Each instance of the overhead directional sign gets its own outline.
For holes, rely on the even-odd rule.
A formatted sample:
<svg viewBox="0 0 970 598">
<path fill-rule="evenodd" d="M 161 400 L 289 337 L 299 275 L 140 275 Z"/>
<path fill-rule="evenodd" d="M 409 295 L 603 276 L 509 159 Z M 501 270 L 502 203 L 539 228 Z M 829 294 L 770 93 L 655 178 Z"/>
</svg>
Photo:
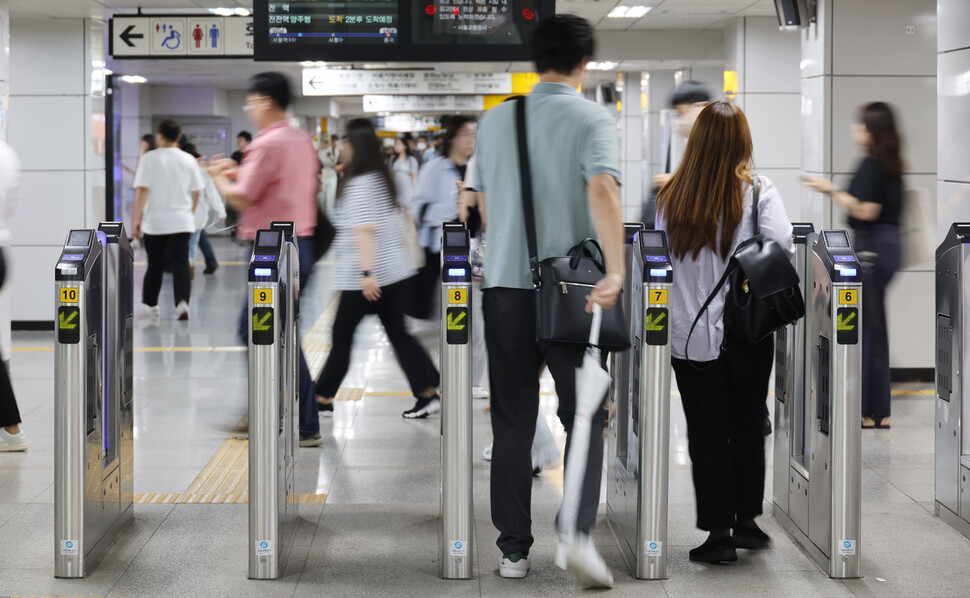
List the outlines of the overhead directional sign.
<svg viewBox="0 0 970 598">
<path fill-rule="evenodd" d="M 303 96 L 351 96 L 373 94 L 418 95 L 512 94 L 512 73 L 439 73 L 432 71 L 375 71 L 308 68 L 303 70 Z"/>
<path fill-rule="evenodd" d="M 253 54 L 253 17 L 223 17 L 190 15 L 176 16 L 159 17 L 137 16 L 118 16 L 111 19 L 109 27 L 110 53 L 114 58 L 192 58 L 229 57 L 251 58 Z"/>
<path fill-rule="evenodd" d="M 431 96 L 407 95 L 403 96 L 387 95 L 364 95 L 363 100 L 363 106 L 364 112 L 372 113 L 383 112 L 432 112 L 469 111 L 484 111 L 484 95 L 437 95 Z"/>
</svg>

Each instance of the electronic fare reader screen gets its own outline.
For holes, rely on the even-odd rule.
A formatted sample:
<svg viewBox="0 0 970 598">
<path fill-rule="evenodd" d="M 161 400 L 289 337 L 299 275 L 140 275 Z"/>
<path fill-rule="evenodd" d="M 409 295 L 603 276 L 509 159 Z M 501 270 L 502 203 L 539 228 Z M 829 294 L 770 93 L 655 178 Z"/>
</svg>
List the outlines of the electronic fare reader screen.
<svg viewBox="0 0 970 598">
<path fill-rule="evenodd" d="M 538 20 L 539 6 L 532 0 L 416 0 L 412 4 L 412 42 L 416 44 L 488 44 L 511 45 L 527 43 Z"/>
<path fill-rule="evenodd" d="M 269 0 L 268 5 L 268 37 L 270 45 L 353 45 L 396 44 L 399 36 L 398 1 L 394 0 L 279 1 Z"/>
</svg>

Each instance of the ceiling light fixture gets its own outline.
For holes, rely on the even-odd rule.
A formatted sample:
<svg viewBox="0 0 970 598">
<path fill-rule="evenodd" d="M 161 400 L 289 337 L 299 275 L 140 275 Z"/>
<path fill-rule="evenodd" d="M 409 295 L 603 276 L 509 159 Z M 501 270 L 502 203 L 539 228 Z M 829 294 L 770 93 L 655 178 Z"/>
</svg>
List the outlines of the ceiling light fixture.
<svg viewBox="0 0 970 598">
<path fill-rule="evenodd" d="M 245 17 L 246 16 L 250 16 L 250 11 L 244 8 L 236 8 L 234 11 L 236 15 Z"/>
<path fill-rule="evenodd" d="M 639 5 L 635 6 L 624 6 L 617 6 L 606 16 L 609 18 L 641 18 L 650 11 L 653 7 Z"/>
<path fill-rule="evenodd" d="M 221 7 L 219 8 L 210 8 L 209 11 L 213 14 L 220 16 L 232 16 L 235 14 L 233 10 L 228 8 Z"/>
<path fill-rule="evenodd" d="M 124 82 L 134 84 L 142 84 L 147 83 L 147 79 L 142 76 L 138 76 L 127 75 L 119 78 Z"/>
<path fill-rule="evenodd" d="M 602 61 L 598 62 L 594 61 L 587 64 L 587 70 L 608 71 L 613 69 L 619 64 L 616 62 L 606 61 Z"/>
</svg>

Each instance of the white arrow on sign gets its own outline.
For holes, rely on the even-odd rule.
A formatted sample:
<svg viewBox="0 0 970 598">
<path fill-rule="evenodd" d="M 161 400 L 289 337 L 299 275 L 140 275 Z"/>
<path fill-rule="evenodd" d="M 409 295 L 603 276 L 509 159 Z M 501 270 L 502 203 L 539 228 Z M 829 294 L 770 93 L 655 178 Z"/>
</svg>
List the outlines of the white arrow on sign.
<svg viewBox="0 0 970 598">
<path fill-rule="evenodd" d="M 112 20 L 112 56 L 116 57 L 139 56 L 146 56 L 150 54 L 149 17 L 117 17 Z"/>
</svg>

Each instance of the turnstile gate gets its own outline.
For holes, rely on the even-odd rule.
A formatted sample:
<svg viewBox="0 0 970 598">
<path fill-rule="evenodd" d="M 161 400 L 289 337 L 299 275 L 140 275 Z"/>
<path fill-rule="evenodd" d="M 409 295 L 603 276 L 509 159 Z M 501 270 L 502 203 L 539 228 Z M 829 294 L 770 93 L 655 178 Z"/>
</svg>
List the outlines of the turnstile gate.
<svg viewBox="0 0 970 598">
<path fill-rule="evenodd" d="M 288 459 L 287 452 L 297 445 L 293 420 L 296 369 L 287 357 L 293 344 L 299 341 L 294 337 L 294 327 L 290 321 L 297 276 L 294 266 L 295 248 L 291 237 L 287 241 L 287 231 L 278 229 L 257 231 L 249 273 L 249 579 L 274 579 L 280 576 L 293 539 L 296 522 L 296 504 L 292 501 L 294 477 L 292 456 Z"/>
<path fill-rule="evenodd" d="M 299 446 L 299 412 L 300 390 L 299 376 L 300 350 L 300 313 L 299 300 L 301 288 L 299 251 L 293 222 L 272 221 L 270 225 L 270 230 L 279 230 L 283 235 L 287 270 L 284 274 L 284 279 L 293 283 L 287 287 L 285 294 L 285 312 L 288 316 L 284 324 L 287 328 L 284 333 L 287 340 L 284 348 L 283 379 L 284 390 L 283 395 L 289 399 L 289 408 L 284 410 L 284 472 L 287 477 L 285 484 L 289 494 L 295 493 L 295 466 L 296 456 Z M 309 398 L 315 401 L 314 397 Z"/>
<path fill-rule="evenodd" d="M 472 323 L 471 267 L 469 259 L 470 244 L 468 231 L 465 224 L 444 223 L 442 227 L 441 276 L 441 477 L 441 516 L 440 547 L 441 577 L 445 579 L 472 579 L 473 570 L 472 417 L 471 375 L 472 347 L 470 342 Z"/>
<path fill-rule="evenodd" d="M 613 400 L 616 411 L 610 421 L 607 487 L 607 519 L 630 569 L 638 579 L 661 579 L 666 578 L 669 462 L 670 341 L 668 304 L 671 300 L 673 274 L 664 231 L 644 230 L 640 224 L 627 224 L 625 228 L 627 271 L 623 307 L 630 321 L 632 350 L 612 356 L 611 368 L 614 378 Z"/>
<path fill-rule="evenodd" d="M 970 260 L 970 223 L 954 223 L 936 253 L 936 413 L 935 444 L 935 512 L 944 521 L 970 538 L 970 426 L 963 426 L 963 414 L 969 413 L 970 389 L 965 381 L 968 362 L 967 302 L 970 298 L 970 272 L 966 269 Z"/>
<path fill-rule="evenodd" d="M 102 223 L 100 230 L 70 230 L 55 269 L 56 328 L 55 349 L 55 518 L 54 527 L 55 543 L 54 576 L 72 578 L 86 576 L 119 531 L 131 521 L 133 488 L 132 350 L 133 252 L 121 223 Z"/>
<path fill-rule="evenodd" d="M 844 230 L 823 231 L 814 245 L 811 260 L 811 278 L 803 281 L 811 299 L 806 310 L 810 315 L 805 324 L 806 391 L 796 388 L 785 396 L 792 429 L 787 450 L 774 458 L 788 462 L 787 487 L 776 484 L 775 517 L 805 550 L 832 578 L 856 578 L 861 576 L 861 381 L 862 269 Z"/>
<path fill-rule="evenodd" d="M 793 223 L 793 239 L 795 247 L 795 266 L 804 303 L 808 307 L 805 317 L 777 331 L 775 341 L 775 397 L 773 431 L 773 495 L 774 509 L 789 516 L 790 492 L 802 493 L 808 488 L 796 483 L 792 486 L 796 472 L 803 479 L 808 479 L 808 461 L 811 455 L 806 452 L 805 436 L 808 419 L 805 397 L 809 396 L 810 386 L 806 373 L 808 368 L 806 356 L 810 354 L 807 348 L 808 337 L 806 331 L 813 316 L 811 305 L 813 246 L 819 237 L 811 223 Z M 807 530 L 807 512 L 798 511 L 796 524 Z"/>
</svg>

